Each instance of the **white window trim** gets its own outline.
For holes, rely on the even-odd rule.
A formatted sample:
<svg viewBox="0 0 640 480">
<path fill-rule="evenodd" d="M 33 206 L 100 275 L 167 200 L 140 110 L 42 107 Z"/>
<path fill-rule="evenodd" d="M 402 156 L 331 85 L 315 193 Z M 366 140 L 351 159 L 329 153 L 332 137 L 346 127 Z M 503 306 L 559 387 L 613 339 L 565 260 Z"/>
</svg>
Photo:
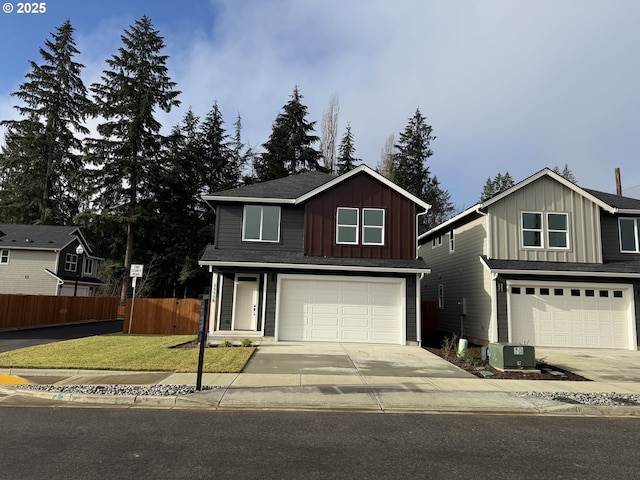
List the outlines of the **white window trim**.
<svg viewBox="0 0 640 480">
<path fill-rule="evenodd" d="M 360 238 L 359 234 L 360 232 L 360 209 L 352 207 L 337 207 L 336 212 L 336 244 L 347 245 L 358 245 Z M 342 224 L 338 223 L 339 214 L 338 214 L 340 210 L 351 210 L 356 212 L 356 225 L 348 224 Z M 356 238 L 354 242 L 339 241 L 339 227 L 344 227 L 355 228 L 356 234 Z"/>
<path fill-rule="evenodd" d="M 621 253 L 640 253 L 640 218 L 630 217 L 619 217 L 618 220 L 619 247 Z M 623 250 L 622 245 L 622 240 L 621 221 L 623 220 L 630 220 L 634 222 L 634 233 L 636 242 L 636 250 Z"/>
<path fill-rule="evenodd" d="M 5 265 L 9 264 L 10 256 L 10 250 L 8 249 L 0 249 L 0 265 Z"/>
<path fill-rule="evenodd" d="M 440 235 L 438 236 L 433 238 L 432 241 L 432 248 L 436 248 L 442 245 L 442 235 Z"/>
<path fill-rule="evenodd" d="M 362 245 L 383 246 L 385 239 L 386 217 L 385 209 L 379 208 L 372 208 L 366 207 L 362 209 Z M 364 220 L 365 214 L 364 216 L 365 211 L 382 211 L 382 225 L 365 225 Z M 365 228 L 376 229 L 381 230 L 381 243 L 373 242 L 365 242 L 365 236 L 364 234 Z"/>
<path fill-rule="evenodd" d="M 243 209 L 242 239 L 243 242 L 275 243 L 279 243 L 281 234 L 281 206 L 275 206 L 278 210 L 278 236 L 276 240 L 266 240 L 262 239 L 263 235 L 264 210 L 265 206 L 263 205 L 245 205 Z M 260 228 L 259 239 L 250 239 L 246 238 L 246 211 L 247 207 L 253 207 L 260 208 Z M 274 207 L 272 204 L 267 207 Z"/>
<path fill-rule="evenodd" d="M 524 249 L 545 249 L 545 244 L 544 242 L 545 238 L 545 230 L 544 219 L 545 217 L 542 212 L 536 211 L 522 211 L 521 214 L 520 224 L 521 242 L 521 247 Z M 541 224 L 540 229 L 524 228 L 524 214 L 533 214 L 540 215 Z M 530 245 L 524 245 L 524 231 L 540 232 L 540 246 Z"/>
<path fill-rule="evenodd" d="M 83 270 L 83 274 L 88 275 L 93 275 L 93 267 L 94 263 L 93 259 L 89 258 L 85 258 L 84 263 Z"/>
<path fill-rule="evenodd" d="M 65 257 L 65 265 L 64 270 L 68 272 L 77 272 L 78 262 L 78 255 L 76 254 L 71 253 L 67 253 Z"/>
<path fill-rule="evenodd" d="M 546 226 L 546 234 L 547 244 L 549 249 L 558 250 L 570 250 L 569 220 L 569 214 L 565 212 L 546 212 L 546 225 L 544 225 L 543 223 L 543 230 L 545 226 Z M 548 219 L 550 215 L 564 215 L 566 219 L 566 230 L 552 230 L 549 226 L 549 221 Z M 551 233 L 565 233 L 566 241 L 566 247 L 561 247 L 551 246 L 550 238 L 549 237 Z"/>
<path fill-rule="evenodd" d="M 454 229 L 451 229 L 449 232 L 449 253 L 454 253 L 455 251 L 455 238 Z"/>
</svg>

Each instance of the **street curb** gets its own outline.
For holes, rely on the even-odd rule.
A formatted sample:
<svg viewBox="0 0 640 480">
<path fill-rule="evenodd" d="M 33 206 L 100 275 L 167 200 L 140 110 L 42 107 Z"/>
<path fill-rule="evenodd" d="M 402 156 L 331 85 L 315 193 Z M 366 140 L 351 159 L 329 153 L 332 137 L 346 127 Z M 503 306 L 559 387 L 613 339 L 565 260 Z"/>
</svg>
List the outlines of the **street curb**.
<svg viewBox="0 0 640 480">
<path fill-rule="evenodd" d="M 118 407 L 159 408 L 229 410 L 331 411 L 380 413 L 449 414 L 519 415 L 576 416 L 609 417 L 640 417 L 640 408 L 631 406 L 560 405 L 545 406 L 533 406 L 518 408 L 502 408 L 446 406 L 394 406 L 386 407 L 382 405 L 352 404 L 337 403 L 333 404 L 313 402 L 309 403 L 299 402 L 284 403 L 262 402 L 225 402 L 195 398 L 188 396 L 164 396 L 76 394 L 36 391 L 8 386 L 0 386 L 0 394 L 26 396 L 64 403 L 87 404 Z"/>
</svg>

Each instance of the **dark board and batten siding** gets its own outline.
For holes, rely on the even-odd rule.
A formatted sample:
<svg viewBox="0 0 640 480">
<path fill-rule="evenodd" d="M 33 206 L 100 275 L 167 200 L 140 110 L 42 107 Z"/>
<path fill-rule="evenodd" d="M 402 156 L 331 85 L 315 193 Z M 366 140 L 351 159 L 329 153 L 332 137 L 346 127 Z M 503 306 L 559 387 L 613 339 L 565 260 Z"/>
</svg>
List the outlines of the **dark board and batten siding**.
<svg viewBox="0 0 640 480">
<path fill-rule="evenodd" d="M 255 250 L 292 251 L 298 252 L 302 251 L 303 243 L 304 207 L 281 206 L 281 226 L 279 242 L 252 242 L 242 241 L 242 228 L 243 204 L 234 204 L 232 205 L 221 205 L 217 206 L 216 225 L 216 249 Z"/>
<path fill-rule="evenodd" d="M 304 221 L 304 254 L 311 256 L 404 259 L 415 258 L 415 232 L 416 204 L 389 187 L 366 175 L 357 175 L 320 194 L 308 201 Z M 385 209 L 385 246 L 337 245 L 335 239 L 336 211 L 338 207 L 379 208 Z"/>
</svg>

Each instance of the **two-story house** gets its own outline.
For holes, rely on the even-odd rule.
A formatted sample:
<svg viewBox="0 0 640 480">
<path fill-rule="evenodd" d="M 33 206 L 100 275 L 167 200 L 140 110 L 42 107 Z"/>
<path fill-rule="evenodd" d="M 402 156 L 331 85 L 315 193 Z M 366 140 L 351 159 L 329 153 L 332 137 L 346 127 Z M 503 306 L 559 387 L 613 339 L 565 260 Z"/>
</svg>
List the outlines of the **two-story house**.
<svg viewBox="0 0 640 480">
<path fill-rule="evenodd" d="M 416 222 L 419 214 L 428 210 L 429 205 L 410 194 L 366 166 L 361 166 L 341 176 L 334 176 L 315 171 L 220 192 L 203 198 L 215 209 L 215 242 L 206 249 L 199 263 L 212 271 L 212 302 L 210 330 L 219 334 L 254 335 L 272 337 L 277 340 L 383 343 L 399 344 L 416 343 L 420 337 L 420 277 L 429 272 L 425 262 L 417 256 Z"/>
<path fill-rule="evenodd" d="M 476 343 L 499 342 L 555 347 L 637 349 L 638 311 L 640 303 L 640 200 L 580 188 L 547 168 L 495 196 L 474 206 L 420 236 L 420 251 L 433 273 L 423 280 L 423 298 L 438 303 L 438 320 L 441 331 L 460 334 Z"/>
<path fill-rule="evenodd" d="M 98 264 L 102 259 L 93 254 L 90 247 L 78 227 L 68 226 L 0 224 L 0 293 L 13 294 L 31 294 L 71 296 L 93 296 L 102 282 L 96 277 Z"/>
</svg>

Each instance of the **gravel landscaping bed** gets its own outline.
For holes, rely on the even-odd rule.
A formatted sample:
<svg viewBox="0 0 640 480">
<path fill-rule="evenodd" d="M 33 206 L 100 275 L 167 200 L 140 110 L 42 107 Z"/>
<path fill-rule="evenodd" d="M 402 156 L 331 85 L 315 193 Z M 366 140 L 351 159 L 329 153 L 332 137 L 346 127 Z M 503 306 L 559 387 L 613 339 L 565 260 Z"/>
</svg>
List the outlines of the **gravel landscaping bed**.
<svg viewBox="0 0 640 480">
<path fill-rule="evenodd" d="M 182 396 L 195 393 L 197 391 L 195 386 L 185 385 L 160 385 L 146 386 L 116 385 L 99 386 L 89 385 L 63 386 L 49 385 L 27 385 L 19 386 L 20 389 L 70 394 L 112 395 L 147 396 Z M 201 390 L 211 390 L 219 387 L 209 386 L 203 386 Z"/>
<path fill-rule="evenodd" d="M 523 392 L 518 394 L 519 397 L 529 396 L 566 403 L 588 405 L 603 406 L 640 406 L 640 395 L 634 394 L 606 393 L 585 393 L 563 392 Z"/>
</svg>

